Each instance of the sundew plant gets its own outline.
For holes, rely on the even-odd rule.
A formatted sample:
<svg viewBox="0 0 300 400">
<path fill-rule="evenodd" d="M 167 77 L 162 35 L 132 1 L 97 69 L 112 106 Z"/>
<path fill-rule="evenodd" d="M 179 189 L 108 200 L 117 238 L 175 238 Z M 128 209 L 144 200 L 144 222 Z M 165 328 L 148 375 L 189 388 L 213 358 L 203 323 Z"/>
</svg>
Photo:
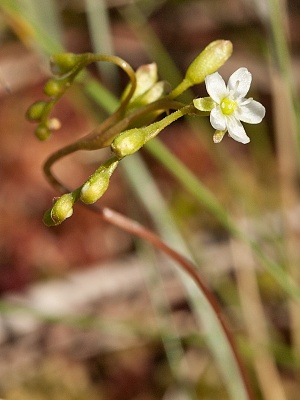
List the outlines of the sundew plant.
<svg viewBox="0 0 300 400">
<path fill-rule="evenodd" d="M 117 10 L 125 23 L 137 33 L 138 39 L 146 44 L 148 60 L 139 64 L 117 56 L 110 45 L 109 20 L 104 1 L 85 0 L 84 5 L 93 45 L 86 52 L 66 51 L 62 41 L 56 3 L 31 0 L 1 0 L 0 7 L 16 36 L 50 65 L 41 95 L 27 108 L 26 117 L 32 124 L 36 138 L 41 142 L 56 141 L 66 126 L 55 115 L 71 93 L 81 93 L 88 116 L 99 123 L 89 132 L 48 155 L 42 169 L 47 180 L 56 193 L 40 221 L 47 233 L 69 228 L 67 223 L 80 223 L 79 206 L 94 214 L 93 224 L 104 221 L 137 238 L 136 254 L 144 246 L 149 268 L 159 283 L 162 278 L 161 270 L 155 266 L 147 252 L 160 264 L 157 254 L 166 256 L 172 271 L 184 289 L 186 300 L 195 327 L 195 334 L 179 334 L 162 285 L 160 298 L 149 282 L 149 296 L 157 317 L 158 333 L 173 380 L 162 398 L 179 398 L 196 400 L 201 398 L 227 400 L 288 400 L 290 393 L 299 391 L 300 340 L 298 226 L 292 216 L 298 197 L 298 162 L 290 154 L 299 155 L 299 136 L 296 131 L 297 121 L 297 102 L 291 78 L 283 7 L 278 0 L 237 2 L 255 8 L 268 36 L 258 52 L 270 71 L 274 104 L 259 95 L 255 66 L 236 56 L 238 50 L 233 35 L 212 35 L 206 44 L 201 37 L 198 53 L 178 77 L 171 59 L 147 22 L 147 18 L 159 3 L 166 3 L 168 8 L 183 2 L 128 2 Z M 152 163 L 163 167 L 174 180 L 173 184 L 189 196 L 204 216 L 212 219 L 226 239 L 232 263 L 224 281 L 215 285 L 201 269 L 201 258 L 190 242 L 195 232 L 185 234 L 190 228 L 182 229 L 155 181 L 142 157 L 149 154 Z M 161 132 L 167 139 L 183 120 L 185 125 L 192 127 L 199 145 L 207 146 L 220 170 L 212 189 L 161 141 Z M 137 199 L 147 212 L 152 224 L 151 230 L 133 212 L 134 218 L 116 211 L 107 201 L 115 179 L 120 170 Z M 87 179 L 75 184 L 64 180 L 57 172 L 56 165 L 75 153 L 82 154 L 93 163 L 97 160 L 97 166 Z M 203 367 L 204 373 L 193 381 L 187 355 L 189 346 L 206 351 L 213 360 Z M 289 331 L 272 326 L 272 309 L 279 304 L 289 310 Z M 152 339 L 152 333 L 137 329 L 144 321 L 136 321 L 135 327 L 125 323 L 126 331 Z M 273 117 L 276 128 L 276 144 L 269 140 L 267 127 Z M 176 136 L 181 152 L 190 156 L 183 136 Z M 277 192 L 274 209 L 268 202 L 272 195 L 264 196 L 270 188 Z M 97 67 L 104 82 L 111 85 L 112 93 L 93 74 Z M 205 391 L 209 383 L 212 363 L 214 389 Z M 106 79 L 108 70 L 125 81 Z M 213 8 L 219 1 L 199 2 Z M 252 29 L 250 34 L 261 39 L 262 35 Z M 222 254 L 217 252 L 212 263 L 217 263 Z M 276 157 L 280 160 L 279 173 L 275 169 Z M 53 324 L 64 319 L 54 316 Z M 101 9 L 97 14 L 94 7 L 96 3 Z M 217 185 L 221 186 L 217 194 L 213 193 Z M 235 155 L 246 154 L 245 160 Z M 295 389 L 288 388 L 292 380 Z M 264 303 L 265 297 L 271 310 Z M 271 177 L 265 177 L 270 169 Z M 193 210 L 188 217 L 194 218 Z"/>
<path fill-rule="evenodd" d="M 226 336 L 242 380 L 245 398 L 253 398 L 250 384 L 235 346 L 234 340 L 222 319 L 218 304 L 214 297 L 191 264 L 177 252 L 164 243 L 160 238 L 134 221 L 108 208 L 102 208 L 93 205 L 108 191 L 111 176 L 123 158 L 130 156 L 138 151 L 148 142 L 152 140 L 165 128 L 183 116 L 205 117 L 209 116 L 212 127 L 216 130 L 212 137 L 216 143 L 220 142 L 226 132 L 235 140 L 244 144 L 250 141 L 241 122 L 256 124 L 261 122 L 265 114 L 264 106 L 251 98 L 246 98 L 253 78 L 247 68 L 241 67 L 230 76 L 227 86 L 217 71 L 232 54 L 232 43 L 227 40 L 218 40 L 209 44 L 189 66 L 183 80 L 172 90 L 165 81 L 159 81 L 156 64 L 143 65 L 135 72 L 127 62 L 115 56 L 91 54 L 54 54 L 51 59 L 51 69 L 54 75 L 44 86 L 44 92 L 50 99 L 35 102 L 27 111 L 27 119 L 37 123 L 35 131 L 37 137 L 41 140 L 48 139 L 52 132 L 60 128 L 60 121 L 50 115 L 53 108 L 85 66 L 91 63 L 100 61 L 113 63 L 123 69 L 129 77 L 130 82 L 120 100 L 118 109 L 86 136 L 60 149 L 49 157 L 44 166 L 44 172 L 51 185 L 63 194 L 59 197 L 54 199 L 52 207 L 44 213 L 44 223 L 49 226 L 56 226 L 72 216 L 74 204 L 80 202 L 87 206 L 92 205 L 91 209 L 99 214 L 103 219 L 147 240 L 180 264 L 182 268 L 194 281 L 220 320 L 221 326 Z M 110 146 L 112 154 L 84 183 L 74 190 L 69 189 L 67 183 L 61 182 L 52 172 L 52 165 L 63 157 L 80 150 L 98 150 Z M 209 97 L 194 99 L 192 103 L 186 104 L 177 99 L 184 91 L 204 81 Z"/>
<path fill-rule="evenodd" d="M 240 121 L 255 124 L 261 122 L 265 114 L 265 107 L 251 98 L 246 99 L 252 79 L 251 74 L 246 68 L 241 68 L 232 74 L 226 87 L 222 77 L 216 72 L 231 55 L 232 45 L 230 41 L 219 40 L 208 45 L 192 63 L 188 69 L 185 77 L 179 85 L 168 93 L 166 83 L 158 80 L 155 64 L 142 66 L 135 73 L 126 61 L 114 56 L 87 54 L 78 55 L 72 54 L 59 54 L 52 57 L 51 66 L 55 76 L 45 83 L 44 93 L 50 97 L 50 101 L 38 101 L 31 106 L 27 113 L 28 120 L 37 121 L 36 136 L 42 140 L 47 139 L 53 131 L 60 127 L 60 121 L 49 116 L 53 107 L 83 68 L 92 62 L 107 61 L 119 66 L 129 75 L 130 83 L 116 111 L 89 134 L 50 156 L 44 167 L 45 174 L 52 185 L 62 192 L 68 192 L 56 199 L 52 208 L 45 213 L 44 222 L 48 225 L 58 225 L 73 214 L 73 204 L 79 200 L 86 204 L 92 204 L 99 200 L 108 188 L 111 175 L 124 157 L 132 155 L 174 121 L 186 115 L 205 116 L 210 112 L 210 121 L 216 131 L 213 137 L 215 142 L 220 142 L 226 131 L 233 139 L 246 144 L 250 141 Z M 51 172 L 52 165 L 61 158 L 78 150 L 97 150 L 109 146 L 111 148 L 113 156 L 99 167 L 82 186 L 70 192 L 66 188 Z M 210 97 L 195 99 L 190 105 L 177 101 L 177 97 L 190 87 L 205 82 Z M 155 122 L 145 125 L 145 119 L 150 121 L 164 113 L 169 114 Z"/>
</svg>

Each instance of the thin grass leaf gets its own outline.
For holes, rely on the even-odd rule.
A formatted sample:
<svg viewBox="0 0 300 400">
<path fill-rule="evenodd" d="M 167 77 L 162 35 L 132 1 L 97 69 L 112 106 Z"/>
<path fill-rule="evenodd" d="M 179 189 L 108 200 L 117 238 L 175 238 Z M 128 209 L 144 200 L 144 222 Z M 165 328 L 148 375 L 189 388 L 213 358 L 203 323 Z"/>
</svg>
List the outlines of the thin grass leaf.
<svg viewBox="0 0 300 400">
<path fill-rule="evenodd" d="M 248 397 L 239 373 L 235 360 L 222 329 L 220 322 L 206 299 L 195 284 L 193 280 L 174 265 L 175 270 L 186 289 L 187 296 L 199 324 L 203 325 L 205 340 L 217 363 L 218 368 L 222 375 L 226 386 L 232 399 L 247 399 Z M 123 167 L 125 169 L 127 179 L 130 183 L 139 199 L 146 208 L 157 228 L 162 238 L 174 248 L 189 259 L 193 259 L 188 247 L 180 233 L 174 221 L 162 196 L 158 190 L 156 184 L 139 155 L 135 154 L 134 156 L 124 160 Z"/>
<path fill-rule="evenodd" d="M 283 290 L 298 302 L 300 298 L 300 289 L 294 281 L 286 272 L 283 267 L 276 262 L 272 260 L 265 254 L 258 243 L 252 240 L 241 230 L 215 197 L 197 178 L 180 160 L 173 155 L 159 139 L 154 139 L 146 144 L 146 148 L 154 157 L 162 163 L 165 167 L 189 192 L 193 194 L 198 201 L 208 210 L 212 213 L 217 220 L 235 237 L 247 244 L 253 251 L 260 262 Z"/>
<path fill-rule="evenodd" d="M 28 4 L 17 0 L 1 0 L 0 7 L 4 11 L 4 15 L 8 15 L 13 22 L 13 24 L 20 38 L 25 44 L 34 46 L 35 48 L 40 50 L 48 55 L 54 53 L 63 51 L 63 45 L 55 38 L 60 36 L 58 21 L 56 18 L 51 28 L 51 32 L 46 31 L 51 24 L 48 22 L 45 28 L 42 22 L 38 20 L 36 14 L 39 11 L 33 12 L 32 8 L 35 9 L 35 6 L 29 7 L 28 6 L 32 0 L 26 0 L 30 2 Z M 56 33 L 52 37 L 51 33 L 54 29 Z M 53 7 L 53 15 L 55 19 L 55 12 Z"/>
<path fill-rule="evenodd" d="M 38 26 L 42 28 L 49 38 L 50 36 L 54 42 L 61 43 L 63 42 L 63 31 L 61 22 L 61 18 L 60 14 L 58 10 L 56 1 L 52 0 L 43 1 L 31 0 L 23 0 L 19 3 L 21 3 L 23 7 L 27 17 Z"/>
<path fill-rule="evenodd" d="M 106 54 L 114 54 L 113 46 L 110 29 L 109 17 L 106 2 L 103 0 L 85 0 L 88 25 L 89 30 L 93 47 L 95 53 Z M 98 67 L 104 81 L 113 91 L 117 91 L 119 78 L 118 80 L 117 68 L 114 64 L 100 63 L 99 62 Z"/>
</svg>

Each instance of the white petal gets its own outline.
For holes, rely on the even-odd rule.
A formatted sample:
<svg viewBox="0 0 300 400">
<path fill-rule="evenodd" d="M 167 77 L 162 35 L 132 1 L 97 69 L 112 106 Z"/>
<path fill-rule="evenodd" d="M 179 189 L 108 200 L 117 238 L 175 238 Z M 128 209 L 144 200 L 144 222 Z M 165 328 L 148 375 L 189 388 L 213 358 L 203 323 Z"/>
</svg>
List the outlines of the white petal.
<svg viewBox="0 0 300 400">
<path fill-rule="evenodd" d="M 251 142 L 245 131 L 244 128 L 239 120 L 232 116 L 228 116 L 230 117 L 227 117 L 227 126 L 229 135 L 235 140 L 244 144 Z"/>
<path fill-rule="evenodd" d="M 219 73 L 217 72 L 207 76 L 205 79 L 206 88 L 209 95 L 216 103 L 220 104 L 221 100 L 228 95 L 228 91 L 226 87 L 226 85 L 223 79 Z"/>
<path fill-rule="evenodd" d="M 261 122 L 265 115 L 266 110 L 264 106 L 260 103 L 254 100 L 250 100 L 249 102 L 245 104 L 238 107 L 235 112 L 235 116 L 240 120 L 247 123 L 256 124 Z"/>
<path fill-rule="evenodd" d="M 226 118 L 222 112 L 219 106 L 218 106 L 214 108 L 213 109 L 210 114 L 210 122 L 214 129 L 222 131 L 226 129 L 227 128 L 226 123 Z"/>
<path fill-rule="evenodd" d="M 231 75 L 228 81 L 228 89 L 233 91 L 234 95 L 234 97 L 245 97 L 248 92 L 249 91 L 252 80 L 252 76 L 250 72 L 249 72 L 247 68 L 241 67 L 243 68 L 240 68 Z"/>
</svg>

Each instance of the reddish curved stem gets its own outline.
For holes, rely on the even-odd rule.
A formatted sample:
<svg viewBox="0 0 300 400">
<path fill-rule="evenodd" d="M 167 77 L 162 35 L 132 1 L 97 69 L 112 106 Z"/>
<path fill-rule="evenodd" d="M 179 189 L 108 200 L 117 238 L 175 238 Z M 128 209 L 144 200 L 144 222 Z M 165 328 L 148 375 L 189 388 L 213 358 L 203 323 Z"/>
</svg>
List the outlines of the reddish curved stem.
<svg viewBox="0 0 300 400">
<path fill-rule="evenodd" d="M 249 400 L 255 400 L 251 385 L 245 368 L 238 351 L 232 334 L 225 323 L 221 309 L 216 298 L 196 271 L 192 264 L 184 257 L 170 247 L 160 239 L 160 237 L 137 222 L 109 208 L 104 208 L 102 209 L 95 206 L 91 208 L 100 215 L 102 219 L 118 227 L 147 241 L 160 250 L 169 256 L 180 265 L 187 274 L 192 278 L 208 301 L 216 315 L 227 339 L 238 367 Z"/>
</svg>

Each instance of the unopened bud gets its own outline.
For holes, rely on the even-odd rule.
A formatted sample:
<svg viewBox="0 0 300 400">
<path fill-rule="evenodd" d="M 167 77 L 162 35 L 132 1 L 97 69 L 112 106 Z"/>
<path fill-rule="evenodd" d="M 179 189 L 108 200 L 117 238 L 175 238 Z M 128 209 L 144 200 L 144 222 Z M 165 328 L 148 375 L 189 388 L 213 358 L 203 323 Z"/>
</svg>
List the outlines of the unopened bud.
<svg viewBox="0 0 300 400">
<path fill-rule="evenodd" d="M 42 141 L 48 139 L 51 134 L 51 132 L 49 128 L 45 125 L 39 125 L 35 130 L 35 134 L 38 139 Z"/>
<path fill-rule="evenodd" d="M 63 75 L 71 71 L 83 58 L 83 56 L 72 53 L 65 53 L 61 54 L 55 54 L 51 57 L 50 61 L 50 65 L 52 73 L 56 75 Z"/>
<path fill-rule="evenodd" d="M 51 211 L 51 218 L 53 221 L 55 225 L 62 223 L 65 219 L 69 218 L 73 214 L 73 210 L 74 198 L 71 192 L 63 195 L 55 201 L 55 203 Z"/>
<path fill-rule="evenodd" d="M 232 43 L 227 40 L 216 40 L 208 45 L 196 58 L 190 65 L 186 73 L 185 79 L 186 79 L 194 85 L 204 82 L 206 76 L 211 74 L 217 71 L 227 60 L 231 56 L 232 52 Z"/>
<path fill-rule="evenodd" d="M 167 82 L 163 81 L 160 81 L 155 84 L 145 93 L 139 98 L 139 102 L 141 105 L 148 104 L 149 104 L 159 99 L 165 95 L 170 91 L 170 86 Z"/>
<path fill-rule="evenodd" d="M 97 180 L 93 182 L 89 181 L 86 182 L 83 186 L 81 190 L 80 199 L 86 204 L 92 204 L 96 202 L 96 201 L 100 199 L 107 189 L 109 185 L 109 178 L 110 178 L 108 174 L 102 174 Z"/>
<path fill-rule="evenodd" d="M 136 103 L 136 100 L 145 93 L 156 83 L 158 78 L 157 71 L 157 66 L 154 62 L 150 64 L 142 65 L 137 69 L 135 74 L 136 78 L 136 88 L 130 100 L 129 104 Z M 130 89 L 131 83 L 125 89 L 122 96 L 121 101 L 126 97 Z M 136 108 L 134 106 L 130 108 Z"/>
<path fill-rule="evenodd" d="M 63 80 L 51 79 L 47 81 L 44 87 L 44 93 L 49 96 L 52 97 L 56 97 L 63 93 L 68 85 L 69 87 L 70 85 L 70 83 L 66 80 L 65 79 Z"/>
<path fill-rule="evenodd" d="M 36 102 L 30 106 L 26 113 L 26 118 L 31 121 L 40 121 L 43 116 L 44 111 L 47 104 L 47 102 L 43 101 L 38 101 Z"/>
<path fill-rule="evenodd" d="M 80 195 L 80 199 L 86 204 L 92 204 L 96 202 L 96 201 L 100 199 L 107 189 L 109 185 L 109 181 L 112 174 L 118 164 L 118 160 L 115 158 L 113 158 L 100 167 L 88 180 L 82 187 Z"/>
<path fill-rule="evenodd" d="M 132 154 L 139 150 L 145 143 L 145 135 L 142 129 L 134 128 L 123 132 L 116 137 L 110 146 L 119 159 Z"/>
<path fill-rule="evenodd" d="M 157 67 L 156 63 L 153 63 L 149 64 L 143 65 L 138 68 L 136 72 L 137 86 L 132 98 L 132 100 L 142 95 L 148 91 L 157 81 L 158 77 L 157 72 Z"/>
</svg>

